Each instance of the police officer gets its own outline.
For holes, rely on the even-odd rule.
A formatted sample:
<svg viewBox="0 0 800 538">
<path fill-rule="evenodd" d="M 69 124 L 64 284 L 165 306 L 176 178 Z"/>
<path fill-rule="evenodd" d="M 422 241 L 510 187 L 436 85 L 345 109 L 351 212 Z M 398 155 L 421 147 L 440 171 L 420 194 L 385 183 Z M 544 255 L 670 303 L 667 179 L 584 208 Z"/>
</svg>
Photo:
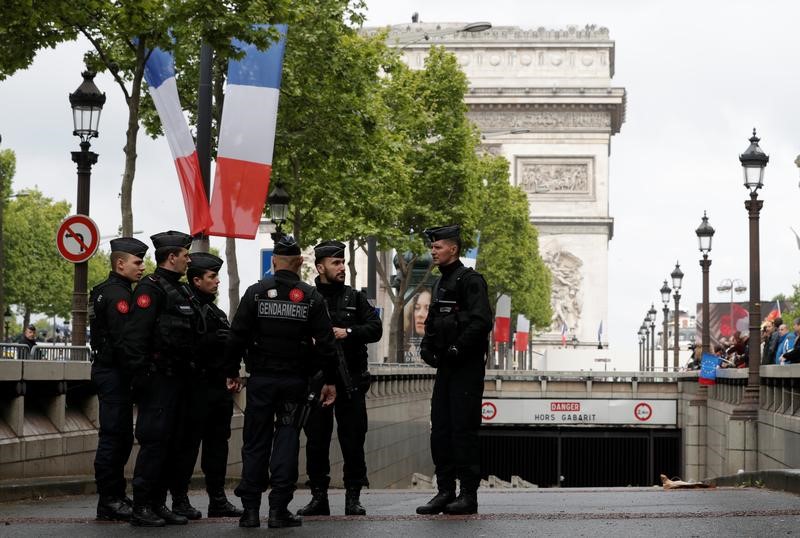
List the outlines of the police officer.
<svg viewBox="0 0 800 538">
<path fill-rule="evenodd" d="M 186 273 L 196 306 L 200 313 L 197 338 L 197 349 L 191 362 L 188 380 L 188 401 L 185 415 L 179 423 L 181 444 L 178 452 L 181 456 L 175 483 L 171 483 L 169 488 L 173 501 L 172 511 L 191 520 L 199 519 L 202 514 L 189 503 L 188 489 L 198 455 L 201 442 L 203 446 L 201 462 L 201 468 L 205 476 L 206 488 L 209 498 L 208 517 L 239 517 L 243 512 L 229 502 L 224 491 L 233 404 L 231 392 L 227 389 L 223 363 L 224 350 L 230 326 L 225 313 L 214 304 L 220 280 L 218 275 L 224 261 L 209 252 L 190 253 L 191 263 Z"/>
<path fill-rule="evenodd" d="M 322 297 L 313 287 L 300 281 L 299 274 L 303 259 L 298 245 L 291 236 L 283 236 L 273 250 L 274 276 L 268 277 L 249 287 L 243 296 L 233 320 L 225 355 L 226 369 L 229 389 L 236 390 L 242 385 L 238 375 L 241 358 L 246 352 L 245 365 L 250 375 L 247 386 L 242 455 L 242 478 L 234 493 L 242 499 L 244 510 L 239 527 L 260 527 L 259 512 L 262 494 L 270 485 L 268 526 L 272 528 L 301 526 L 302 520 L 286 509 L 292 498 L 298 476 L 299 426 L 295 421 L 308 394 L 308 377 L 315 371 L 322 370 L 324 385 L 321 390 L 322 405 L 328 407 L 335 400 L 336 357 L 335 342 L 330 320 Z"/>
<path fill-rule="evenodd" d="M 437 369 L 431 404 L 431 448 L 439 492 L 428 503 L 417 508 L 417 514 L 477 514 L 477 491 L 480 481 L 480 458 L 478 432 L 481 422 L 481 409 L 485 371 L 485 355 L 488 349 L 488 335 L 492 327 L 492 318 L 486 283 L 482 276 L 459 261 L 461 245 L 459 225 L 453 225 L 425 230 L 425 234 L 430 241 L 433 263 L 438 266 L 442 276 L 434 284 L 432 302 L 425 324 L 425 334 L 421 343 L 420 354 L 424 361 Z M 460 479 L 460 493 L 455 497 L 455 479 Z"/>
<path fill-rule="evenodd" d="M 123 340 L 123 345 L 128 367 L 133 373 L 133 385 L 138 411 L 135 434 L 140 446 L 134 471 L 133 485 L 134 503 L 131 524 L 139 526 L 157 526 L 187 524 L 187 518 L 174 513 L 165 506 L 167 486 L 175 483 L 181 457 L 177 452 L 179 444 L 177 432 L 183 405 L 187 402 L 186 380 L 195 345 L 198 314 L 191 302 L 191 293 L 180 279 L 185 273 L 190 262 L 188 249 L 192 240 L 191 236 L 181 232 L 169 231 L 151 236 L 158 267 L 154 273 L 143 278 L 133 294 L 133 306 Z"/>
<path fill-rule="evenodd" d="M 89 299 L 89 315 L 92 355 L 91 377 L 98 393 L 100 425 L 94 465 L 98 497 L 97 520 L 129 520 L 132 512 L 132 502 L 126 495 L 126 484 L 124 469 L 133 446 L 133 422 L 130 377 L 123 367 L 121 344 L 124 326 L 130 310 L 133 284 L 141 279 L 144 269 L 144 259 L 148 246 L 135 238 L 124 237 L 110 240 L 111 253 L 110 257 L 111 271 L 107 279 L 92 288 Z"/>
<path fill-rule="evenodd" d="M 298 511 L 298 515 L 330 515 L 327 491 L 330 481 L 329 450 L 332 436 L 334 409 L 336 416 L 338 437 L 344 461 L 345 515 L 365 515 L 366 511 L 359 501 L 361 487 L 368 485 L 364 448 L 367 425 L 365 393 L 369 386 L 367 343 L 376 342 L 382 337 L 382 323 L 377 313 L 365 294 L 345 285 L 345 244 L 338 241 L 325 241 L 315 247 L 315 263 L 319 276 L 315 279 L 316 288 L 323 296 L 332 319 L 334 334 L 346 363 L 339 366 L 339 372 L 345 371 L 337 379 L 337 401 L 335 406 L 317 410 L 310 418 L 304 430 L 307 438 L 306 451 L 307 472 L 313 497 L 307 505 Z"/>
</svg>

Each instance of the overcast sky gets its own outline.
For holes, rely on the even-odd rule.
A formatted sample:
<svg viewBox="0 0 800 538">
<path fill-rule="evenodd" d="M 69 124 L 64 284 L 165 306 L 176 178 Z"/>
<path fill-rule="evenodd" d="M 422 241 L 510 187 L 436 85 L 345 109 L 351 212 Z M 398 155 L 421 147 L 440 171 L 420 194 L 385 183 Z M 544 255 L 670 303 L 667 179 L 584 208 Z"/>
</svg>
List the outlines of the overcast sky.
<svg viewBox="0 0 800 538">
<path fill-rule="evenodd" d="M 795 157 L 800 153 L 797 54 L 800 50 L 799 3 L 787 0 L 757 3 L 734 0 L 676 1 L 604 0 L 510 1 L 479 2 L 474 0 L 410 2 L 368 0 L 368 26 L 407 23 L 416 10 L 424 22 L 479 21 L 530 28 L 594 24 L 607 27 L 616 45 L 616 74 L 612 84 L 628 91 L 626 122 L 612 140 L 610 162 L 610 211 L 615 220 L 615 235 L 609 245 L 609 319 L 604 323 L 617 370 L 637 367 L 638 345 L 635 334 L 651 301 L 660 310 L 659 288 L 678 259 L 685 273 L 682 305 L 693 305 L 701 299 L 701 276 L 695 231 L 705 209 L 715 230 L 711 272 L 712 301 L 728 301 L 714 289 L 723 278 L 738 278 L 748 283 L 748 223 L 739 154 L 746 149 L 752 128 L 756 126 L 770 160 L 766 171 L 761 220 L 762 298 L 790 292 L 798 280 L 798 247 L 790 227 L 800 231 L 797 208 L 800 198 Z M 70 43 L 40 54 L 31 68 L 0 83 L 0 132 L 3 146 L 17 153 L 16 190 L 37 186 L 50 197 L 76 203 L 76 174 L 68 152 L 77 149 L 67 95 L 79 85 L 85 43 Z M 185 230 L 187 226 L 176 176 L 166 139 L 152 140 L 140 133 L 133 205 L 135 230 L 143 230 L 142 239 L 165 229 Z M 126 115 L 122 92 L 108 76 L 99 75 L 95 82 L 109 96 L 101 120 L 101 135 L 91 146 L 101 157 L 92 172 L 91 213 L 104 235 L 115 233 L 120 223 L 119 199 Z M 258 278 L 258 248 L 253 241 L 237 240 L 242 289 Z M 224 240 L 212 237 L 212 245 L 224 250 Z M 221 304 L 227 308 L 227 297 L 222 293 Z M 583 301 L 591 301 L 589 289 Z"/>
</svg>

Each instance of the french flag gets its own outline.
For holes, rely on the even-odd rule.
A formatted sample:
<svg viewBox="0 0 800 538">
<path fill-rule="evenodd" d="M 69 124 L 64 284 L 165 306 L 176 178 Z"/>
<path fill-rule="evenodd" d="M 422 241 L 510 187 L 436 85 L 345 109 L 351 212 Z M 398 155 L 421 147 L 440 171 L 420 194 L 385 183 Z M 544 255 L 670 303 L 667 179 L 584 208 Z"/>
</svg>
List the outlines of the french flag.
<svg viewBox="0 0 800 538">
<path fill-rule="evenodd" d="M 519 314 L 517 318 L 516 335 L 514 342 L 515 347 L 515 351 L 527 351 L 529 342 L 530 321 L 523 315 Z"/>
<path fill-rule="evenodd" d="M 266 199 L 270 180 L 281 77 L 286 40 L 287 25 L 274 25 L 282 37 L 265 51 L 259 51 L 254 45 L 233 39 L 232 45 L 246 53 L 241 60 L 229 62 L 225 97 L 219 137 L 215 179 L 211 203 L 212 224 L 208 235 L 244 238 L 251 239 L 255 237 Z"/>
<path fill-rule="evenodd" d="M 561 336 L 562 346 L 566 346 L 567 337 L 566 339 L 567 331 L 567 326 L 565 322 L 562 325 Z"/>
<path fill-rule="evenodd" d="M 510 327 L 511 305 L 511 298 L 506 295 L 501 295 L 497 302 L 494 332 L 495 343 L 510 343 Z"/>
<path fill-rule="evenodd" d="M 181 109 L 175 77 L 174 60 L 172 54 L 161 49 L 156 48 L 151 51 L 145 66 L 145 79 L 162 124 L 176 167 L 182 192 L 191 234 L 195 235 L 208 229 L 211 223 L 207 197 L 200 170 L 196 148 L 185 117 Z"/>
</svg>

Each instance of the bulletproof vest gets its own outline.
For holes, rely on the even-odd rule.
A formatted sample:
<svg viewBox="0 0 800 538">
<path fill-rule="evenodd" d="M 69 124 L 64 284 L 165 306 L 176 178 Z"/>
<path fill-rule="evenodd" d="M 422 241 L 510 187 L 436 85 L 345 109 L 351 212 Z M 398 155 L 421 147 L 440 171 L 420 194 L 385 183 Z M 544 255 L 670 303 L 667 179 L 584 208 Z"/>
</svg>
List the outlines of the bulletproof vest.
<svg viewBox="0 0 800 538">
<path fill-rule="evenodd" d="M 302 372 L 310 356 L 311 343 L 307 328 L 313 303 L 312 294 L 314 290 L 311 286 L 303 282 L 270 277 L 261 280 L 254 298 L 257 318 L 257 335 L 248 351 L 245 361 L 250 372 L 263 369 Z"/>
<path fill-rule="evenodd" d="M 92 288 L 89 299 L 88 310 L 88 316 L 90 327 L 90 343 L 92 350 L 93 361 L 96 361 L 101 364 L 110 365 L 113 363 L 113 353 L 110 345 L 108 345 L 110 337 L 110 330 L 108 325 L 108 321 L 105 315 L 97 315 L 94 307 L 97 300 L 102 294 L 104 289 L 111 285 L 111 280 L 108 279 Z"/>
<path fill-rule="evenodd" d="M 358 292 L 349 286 L 345 285 L 341 294 L 337 295 L 335 304 L 331 304 L 332 298 L 325 298 L 331 320 L 334 327 L 341 327 L 348 328 L 357 324 L 358 318 L 357 296 Z M 366 362 L 368 355 L 367 346 L 348 338 L 337 342 L 341 345 L 350 368 L 357 367 L 359 371 L 366 369 Z"/>
<path fill-rule="evenodd" d="M 455 344 L 458 338 L 460 330 L 468 320 L 468 312 L 463 311 L 463 305 L 459 303 L 459 287 L 461 279 L 473 269 L 463 266 L 456 269 L 454 273 L 446 278 L 442 277 L 437 280 L 432 291 L 432 302 L 426 324 L 426 334 L 432 341 L 435 349 L 444 350 Z"/>
<path fill-rule="evenodd" d="M 184 283 L 173 284 L 155 275 L 150 275 L 150 279 L 158 285 L 165 293 L 165 304 L 156 321 L 155 350 L 163 359 L 184 362 L 191 360 L 195 345 L 196 336 L 197 312 L 190 302 L 190 292 Z"/>
</svg>

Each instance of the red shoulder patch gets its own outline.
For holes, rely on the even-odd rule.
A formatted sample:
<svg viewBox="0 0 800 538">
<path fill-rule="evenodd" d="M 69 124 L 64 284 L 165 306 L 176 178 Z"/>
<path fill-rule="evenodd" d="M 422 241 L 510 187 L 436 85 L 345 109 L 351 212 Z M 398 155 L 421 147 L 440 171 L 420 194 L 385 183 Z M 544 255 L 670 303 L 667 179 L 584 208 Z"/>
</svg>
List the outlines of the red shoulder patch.
<svg viewBox="0 0 800 538">
<path fill-rule="evenodd" d="M 136 303 L 140 308 L 148 308 L 152 302 L 151 299 L 150 295 L 146 294 L 141 294 L 143 295 L 138 296 Z"/>
<path fill-rule="evenodd" d="M 130 308 L 128 303 L 126 300 L 122 299 L 116 303 L 116 308 L 118 312 L 122 314 L 126 314 L 128 313 Z"/>
<path fill-rule="evenodd" d="M 289 293 L 289 298 L 292 302 L 297 303 L 301 302 L 304 298 L 304 294 L 302 290 L 298 288 L 293 288 Z"/>
</svg>

